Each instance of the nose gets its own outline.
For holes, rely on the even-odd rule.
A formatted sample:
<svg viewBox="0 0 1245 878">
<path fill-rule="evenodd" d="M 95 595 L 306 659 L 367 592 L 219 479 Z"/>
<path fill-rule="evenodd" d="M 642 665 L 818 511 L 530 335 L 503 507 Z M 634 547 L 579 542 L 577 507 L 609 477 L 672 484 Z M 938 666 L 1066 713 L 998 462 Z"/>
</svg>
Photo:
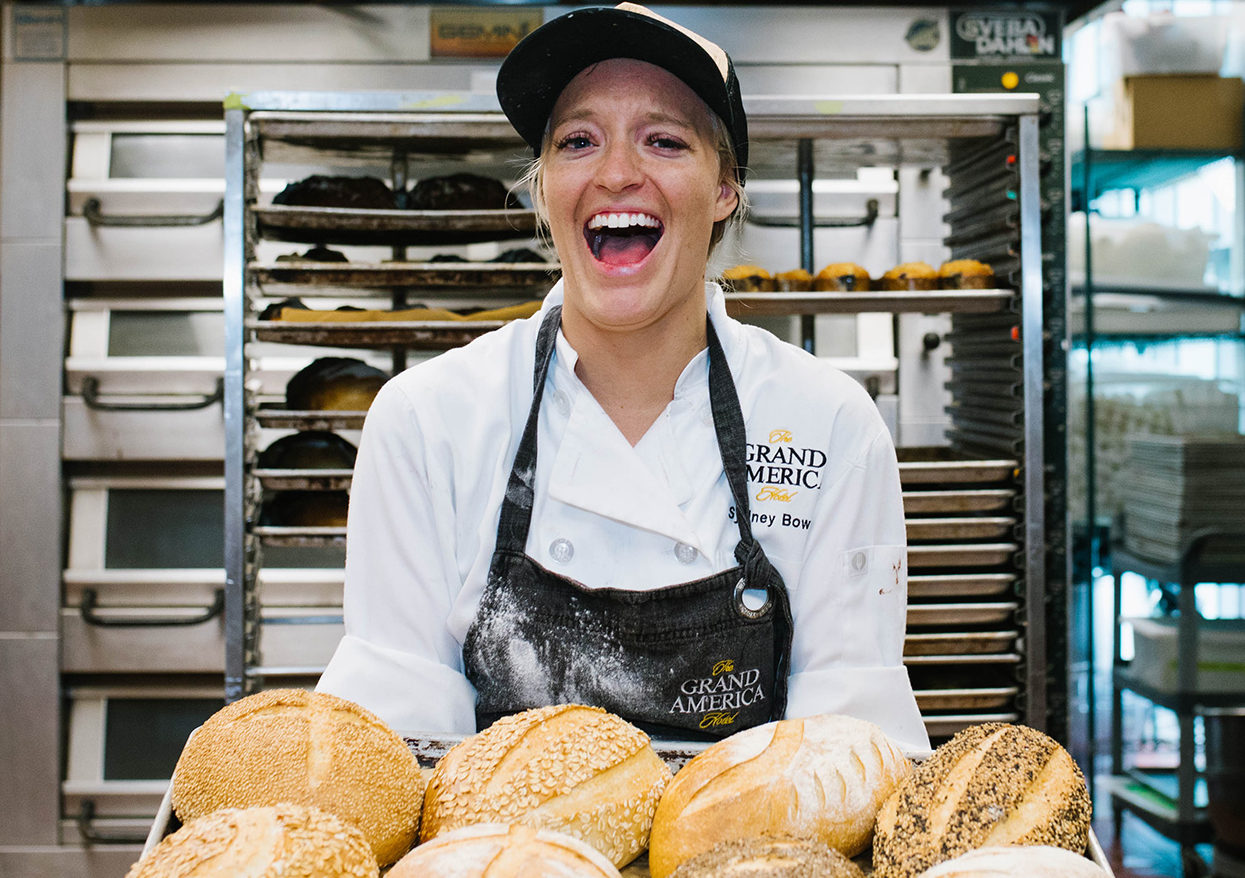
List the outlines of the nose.
<svg viewBox="0 0 1245 878">
<path fill-rule="evenodd" d="M 632 144 L 623 139 L 612 139 L 601 154 L 597 170 L 597 181 L 599 185 L 611 192 L 620 192 L 640 183 L 643 177 L 640 161 L 640 157 Z"/>
</svg>

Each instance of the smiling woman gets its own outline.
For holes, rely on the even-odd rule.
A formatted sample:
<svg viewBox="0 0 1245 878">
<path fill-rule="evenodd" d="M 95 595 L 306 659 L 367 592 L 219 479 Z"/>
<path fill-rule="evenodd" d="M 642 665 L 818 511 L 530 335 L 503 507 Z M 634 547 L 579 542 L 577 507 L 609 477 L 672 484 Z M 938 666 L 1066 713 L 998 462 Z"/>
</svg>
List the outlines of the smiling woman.
<svg viewBox="0 0 1245 878">
<path fill-rule="evenodd" d="M 538 313 L 405 371 L 382 388 L 366 419 L 354 474 L 349 518 L 345 603 L 346 633 L 319 687 L 365 705 L 403 733 L 469 732 L 524 709 L 567 702 L 600 706 L 664 738 L 721 737 L 778 718 L 837 712 L 871 720 L 909 750 L 924 751 L 928 741 L 901 658 L 906 608 L 905 530 L 894 446 L 869 396 L 852 379 L 805 352 L 727 316 L 722 288 L 706 280 L 708 258 L 728 222 L 741 213 L 748 155 L 747 123 L 734 66 L 722 48 L 639 5 L 574 10 L 541 26 L 517 45 L 498 71 L 498 100 L 535 157 L 528 177 L 534 201 L 558 252 L 563 274 Z"/>
</svg>

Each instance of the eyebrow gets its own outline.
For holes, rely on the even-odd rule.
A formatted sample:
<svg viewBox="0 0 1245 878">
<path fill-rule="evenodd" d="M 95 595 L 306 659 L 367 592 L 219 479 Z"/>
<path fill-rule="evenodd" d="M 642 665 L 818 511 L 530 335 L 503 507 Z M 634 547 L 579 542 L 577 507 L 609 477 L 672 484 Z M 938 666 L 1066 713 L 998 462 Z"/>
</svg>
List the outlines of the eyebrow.
<svg viewBox="0 0 1245 878">
<path fill-rule="evenodd" d="M 673 125 L 690 130 L 697 130 L 697 125 L 693 122 L 682 117 L 658 111 L 652 111 L 644 115 L 645 122 L 652 123 Z M 585 106 L 579 109 L 567 113 L 555 120 L 551 120 L 551 128 L 568 122 L 585 121 L 591 121 L 596 114 L 595 110 L 589 106 Z"/>
</svg>

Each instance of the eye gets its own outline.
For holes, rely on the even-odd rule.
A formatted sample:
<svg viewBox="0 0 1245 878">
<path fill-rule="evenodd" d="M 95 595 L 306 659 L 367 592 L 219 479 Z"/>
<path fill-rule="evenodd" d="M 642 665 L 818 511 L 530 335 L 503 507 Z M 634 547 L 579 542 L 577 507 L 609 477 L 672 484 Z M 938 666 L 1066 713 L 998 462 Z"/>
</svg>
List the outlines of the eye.
<svg viewBox="0 0 1245 878">
<path fill-rule="evenodd" d="M 671 135 L 663 134 L 652 134 L 647 139 L 648 144 L 661 150 L 674 151 L 678 151 L 685 150 L 689 148 L 686 142 L 680 138 Z"/>
<path fill-rule="evenodd" d="M 593 145 L 590 137 L 586 133 L 578 132 L 565 135 L 557 140 L 554 147 L 559 150 L 564 150 L 568 149 L 573 150 L 585 149 Z"/>
</svg>

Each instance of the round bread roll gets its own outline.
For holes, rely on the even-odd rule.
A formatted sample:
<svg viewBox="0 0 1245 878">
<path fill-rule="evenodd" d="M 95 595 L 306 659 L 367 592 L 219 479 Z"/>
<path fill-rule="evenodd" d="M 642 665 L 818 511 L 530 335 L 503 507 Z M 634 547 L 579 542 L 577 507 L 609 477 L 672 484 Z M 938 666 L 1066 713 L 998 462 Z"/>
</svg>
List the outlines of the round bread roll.
<svg viewBox="0 0 1245 878">
<path fill-rule="evenodd" d="M 554 878 L 621 878 L 618 869 L 596 849 L 565 833 L 518 824 L 483 823 L 462 827 L 416 847 L 387 872 L 386 878 L 528 878 L 532 876 L 550 876 Z"/>
<path fill-rule="evenodd" d="M 592 846 L 620 868 L 636 857 L 646 846 L 656 805 L 672 774 L 653 749 L 646 734 L 619 717 L 596 707 L 564 704 L 537 708 L 502 718 L 488 728 L 456 745 L 438 762 L 427 787 L 421 834 L 425 841 L 462 826 L 482 822 L 520 823 L 564 832 Z"/>
<path fill-rule="evenodd" d="M 882 289 L 891 291 L 910 290 L 932 290 L 937 288 L 938 282 L 938 276 L 936 270 L 926 262 L 920 261 L 897 265 L 885 273 L 882 278 Z"/>
<path fill-rule="evenodd" d="M 721 276 L 726 286 L 734 292 L 771 292 L 775 290 L 775 282 L 770 272 L 758 265 L 737 265 L 723 271 Z"/>
<path fill-rule="evenodd" d="M 814 277 L 814 289 L 818 291 L 868 291 L 871 286 L 871 279 L 867 271 L 861 266 L 855 263 L 848 262 L 844 263 L 833 263 L 826 266 Z"/>
<path fill-rule="evenodd" d="M 926 870 L 919 878 L 1104 878 L 1108 873 L 1086 857 L 1061 848 L 1037 845 L 990 846 L 974 850 Z"/>
<path fill-rule="evenodd" d="M 322 411 L 366 411 L 388 377 L 385 372 L 358 359 L 346 357 L 320 357 L 291 377 L 286 386 L 286 406 L 291 410 Z"/>
<path fill-rule="evenodd" d="M 1087 844 L 1092 806 L 1081 770 L 1065 749 L 1047 735 L 1026 726 L 997 723 L 986 723 L 963 729 L 916 768 L 879 812 L 873 847 L 874 874 L 881 878 L 907 878 L 973 849 L 993 845 L 1051 845 L 1082 854 Z"/>
<path fill-rule="evenodd" d="M 357 826 L 367 839 L 380 865 L 390 864 L 406 853 L 416 837 L 425 784 L 416 759 L 400 737 L 373 714 L 350 701 L 328 694 L 295 689 L 274 689 L 240 699 L 212 715 L 191 737 L 178 760 L 172 780 L 172 807 L 183 822 L 223 808 L 261 806 L 287 802 L 319 807 Z"/>
<path fill-rule="evenodd" d="M 659 802 L 650 839 L 649 864 L 652 878 L 664 878 L 683 862 L 723 841 L 772 835 L 814 838 L 850 857 L 867 848 L 879 807 L 912 770 L 909 761 L 874 723 L 843 715 L 823 715 L 773 722 L 741 731 L 714 744 L 693 758 L 676 775 Z"/>
<path fill-rule="evenodd" d="M 790 271 L 778 273 L 775 277 L 775 282 L 778 291 L 791 292 L 803 292 L 812 290 L 814 277 L 806 269 L 795 269 Z"/>
<path fill-rule="evenodd" d="M 164 839 L 128 871 L 127 878 L 304 878 L 376 878 L 380 872 L 368 842 L 356 827 L 320 809 L 285 803 L 269 807 L 225 808 L 191 821 Z"/>
<path fill-rule="evenodd" d="M 672 874 L 671 878 L 864 878 L 864 871 L 847 857 L 822 843 L 808 839 L 767 837 L 752 839 L 740 839 L 721 843 L 681 864 Z"/>
<path fill-rule="evenodd" d="M 994 276 L 992 268 L 987 264 L 971 259 L 962 259 L 943 262 L 938 271 L 940 287 L 944 289 L 990 289 L 994 284 Z"/>
</svg>

